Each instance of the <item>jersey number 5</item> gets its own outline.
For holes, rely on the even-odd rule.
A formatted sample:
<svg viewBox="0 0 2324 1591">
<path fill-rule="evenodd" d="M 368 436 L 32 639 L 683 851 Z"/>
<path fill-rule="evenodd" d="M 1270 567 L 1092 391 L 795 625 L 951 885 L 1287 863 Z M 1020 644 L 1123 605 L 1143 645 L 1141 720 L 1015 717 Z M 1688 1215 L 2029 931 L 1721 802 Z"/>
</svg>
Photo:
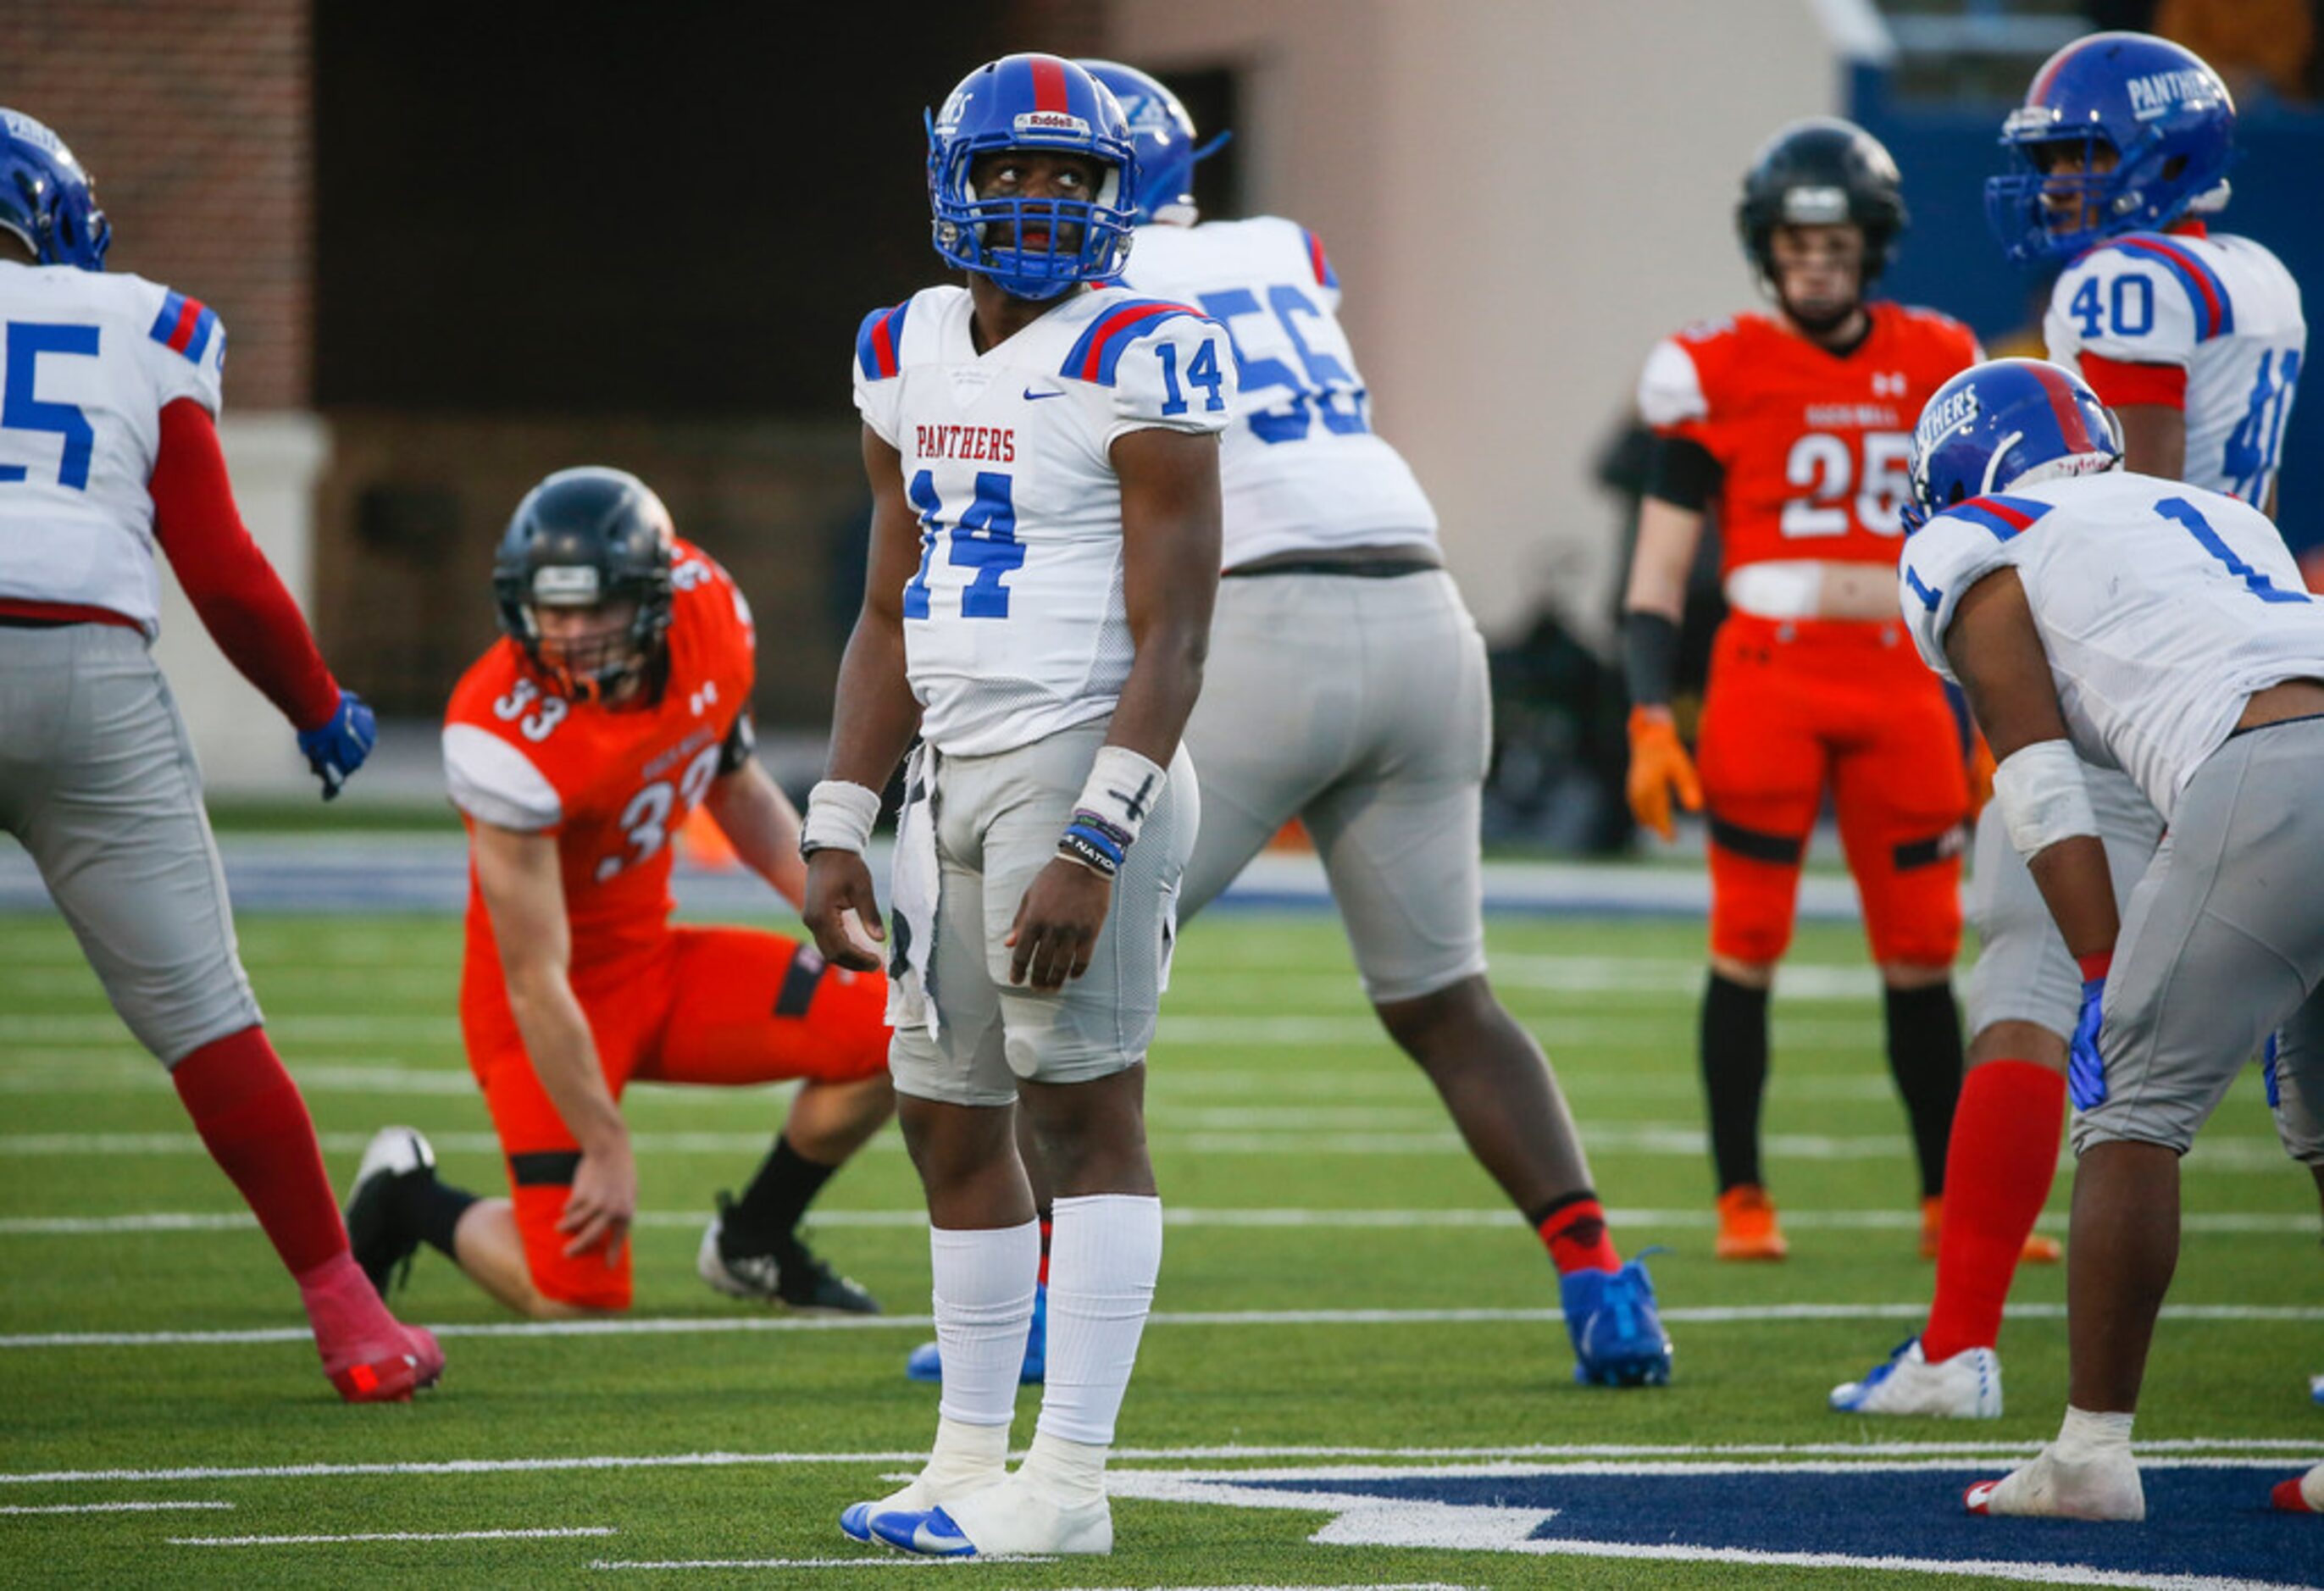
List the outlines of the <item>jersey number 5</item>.
<svg viewBox="0 0 2324 1591">
<path fill-rule="evenodd" d="M 77 405 L 41 400 L 35 395 L 40 356 L 44 354 L 95 357 L 99 353 L 99 328 L 95 326 L 9 322 L 5 329 L 5 384 L 0 384 L 0 430 L 42 432 L 62 437 L 63 442 L 58 470 L 59 484 L 75 491 L 87 491 L 96 432 L 84 410 Z M 27 480 L 27 465 L 0 464 L 0 484 Z"/>
<path fill-rule="evenodd" d="M 1856 456 L 1846 437 L 1812 431 L 1797 438 L 1784 465 L 1787 483 L 1806 492 L 1784 501 L 1779 521 L 1781 535 L 1791 539 L 1844 536 L 1852 526 L 1848 500 L 1857 482 Z M 1854 520 L 1876 535 L 1901 535 L 1901 510 L 1910 496 L 1909 437 L 1902 433 L 1869 432 L 1863 434 L 1861 486 L 1854 497 Z"/>
</svg>

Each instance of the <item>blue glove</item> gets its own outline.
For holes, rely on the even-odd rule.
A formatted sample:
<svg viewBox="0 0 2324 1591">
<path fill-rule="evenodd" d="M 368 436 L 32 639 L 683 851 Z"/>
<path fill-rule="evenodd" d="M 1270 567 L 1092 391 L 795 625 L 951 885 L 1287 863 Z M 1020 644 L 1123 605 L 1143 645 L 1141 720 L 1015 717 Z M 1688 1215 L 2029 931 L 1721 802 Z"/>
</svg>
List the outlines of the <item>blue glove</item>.
<svg viewBox="0 0 2324 1591">
<path fill-rule="evenodd" d="M 2101 1020 L 2101 1008 L 2107 979 L 2102 976 L 2083 981 L 2080 1011 L 2071 1042 L 2068 1078 L 2071 1100 L 2076 1108 L 2086 1110 L 2104 1101 L 2107 1096 L 2105 1065 L 2097 1044 Z"/>
<path fill-rule="evenodd" d="M 322 726 L 298 732 L 298 746 L 314 773 L 323 781 L 323 797 L 327 802 L 337 796 L 348 777 L 362 766 L 377 740 L 374 712 L 357 695 L 342 688 L 336 711 Z"/>
</svg>

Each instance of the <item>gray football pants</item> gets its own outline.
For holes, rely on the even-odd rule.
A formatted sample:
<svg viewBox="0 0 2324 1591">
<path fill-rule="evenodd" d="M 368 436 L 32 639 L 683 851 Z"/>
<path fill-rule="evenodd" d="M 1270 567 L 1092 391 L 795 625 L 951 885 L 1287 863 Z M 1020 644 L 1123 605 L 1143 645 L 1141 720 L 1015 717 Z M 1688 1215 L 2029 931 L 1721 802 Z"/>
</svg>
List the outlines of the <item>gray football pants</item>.
<svg viewBox="0 0 2324 1591">
<path fill-rule="evenodd" d="M 259 1024 L 262 1016 L 239 960 L 223 872 L 203 806 L 198 768 L 174 700 L 141 634 L 123 628 L 90 623 L 44 629 L 0 627 L 0 827 L 23 844 L 123 1020 L 142 1044 L 169 1067 L 208 1043 Z"/>
<path fill-rule="evenodd" d="M 2126 1140 L 2158 1144 L 2185 1152 L 2240 1070 L 2280 1026 L 2295 1039 L 2277 1058 L 2278 1079 L 2306 1101 L 2324 1099 L 2323 1053 L 2306 1038 L 2324 1029 L 2324 719 L 2275 724 L 2231 738 L 2201 764 L 2187 785 L 2153 862 L 2132 892 L 2116 944 L 2098 1041 L 2105 1064 L 2107 1099 L 2075 1117 L 2071 1141 L 2078 1154 L 2095 1143 Z"/>
</svg>

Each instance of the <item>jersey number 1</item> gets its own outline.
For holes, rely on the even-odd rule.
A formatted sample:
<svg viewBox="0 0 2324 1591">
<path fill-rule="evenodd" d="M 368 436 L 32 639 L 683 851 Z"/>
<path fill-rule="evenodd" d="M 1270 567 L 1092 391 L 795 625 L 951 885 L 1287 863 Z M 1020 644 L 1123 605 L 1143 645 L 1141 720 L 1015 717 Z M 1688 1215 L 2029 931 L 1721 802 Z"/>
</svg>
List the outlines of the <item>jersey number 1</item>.
<svg viewBox="0 0 2324 1591">
<path fill-rule="evenodd" d="M 44 354 L 94 357 L 99 353 L 99 328 L 94 326 L 8 322 L 5 330 L 5 376 L 0 386 L 0 429 L 49 433 L 64 438 L 57 474 L 60 485 L 76 491 L 87 491 L 96 432 L 84 410 L 77 405 L 41 400 L 35 395 L 40 356 Z M 27 465 L 0 464 L 0 484 L 27 480 Z"/>
</svg>

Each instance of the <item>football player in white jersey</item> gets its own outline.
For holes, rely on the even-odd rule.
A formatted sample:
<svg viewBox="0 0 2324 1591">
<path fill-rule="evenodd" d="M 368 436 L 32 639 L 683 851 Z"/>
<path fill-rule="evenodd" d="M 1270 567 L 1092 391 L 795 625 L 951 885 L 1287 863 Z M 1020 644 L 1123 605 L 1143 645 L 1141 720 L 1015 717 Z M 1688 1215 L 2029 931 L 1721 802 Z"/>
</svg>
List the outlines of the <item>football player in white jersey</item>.
<svg viewBox="0 0 2324 1591">
<path fill-rule="evenodd" d="M 235 1183 L 299 1285 L 329 1379 L 350 1402 L 402 1400 L 439 1375 L 444 1358 L 429 1333 L 396 1323 L 355 1263 L 302 1098 L 272 1047 L 236 951 L 230 911 L 186 730 L 148 648 L 159 627 L 156 543 L 167 553 L 201 621 L 231 660 L 290 721 L 328 799 L 363 762 L 374 737 L 371 711 L 333 680 L 298 609 L 237 516 L 216 431 L 226 334 L 215 311 L 156 282 L 103 270 L 111 234 L 78 162 L 45 125 L 0 108 L 0 307 L 7 403 L 0 410 L 0 825 L 29 851 L 124 1021 L 166 1068 L 212 1155 Z"/>
<path fill-rule="evenodd" d="M 2087 385 L 2061 367 L 2034 360 L 1978 365 L 1940 390 L 1924 409 L 1914 439 L 1914 492 L 1927 521 L 1910 534 L 1900 571 L 1900 604 L 1924 661 L 1961 685 L 1997 759 L 1994 800 L 2013 848 L 2025 859 L 2083 981 L 2068 1069 L 2078 1166 L 2069 1248 L 2070 1404 L 2058 1439 L 2028 1465 L 1967 1493 L 1972 1512 L 2135 1521 L 2144 1503 L 2128 1439 L 2153 1326 L 2177 1259 L 2180 1160 L 2247 1059 L 2279 1027 L 2324 1025 L 2324 810 L 2313 798 L 2324 773 L 2324 615 L 2268 519 L 2241 501 L 2173 480 L 2125 473 L 2116 421 Z M 2169 825 L 2160 847 L 2120 907 L 2083 765 L 2121 769 Z M 2313 1088 L 2324 1052 L 2288 1047 L 2279 1061 Z"/>
<path fill-rule="evenodd" d="M 1275 216 L 1195 224 L 1194 124 L 1175 95 L 1146 72 L 1109 61 L 1082 63 L 1122 102 L 1140 158 L 1139 226 L 1126 280 L 1133 288 L 1199 306 L 1232 338 L 1240 386 L 1222 448 L 1223 566 L 1205 688 L 1185 732 L 1204 780 L 1204 818 L 1180 900 L 1187 915 L 1213 899 L 1288 821 L 1302 821 L 1319 850 L 1366 989 L 1384 1027 L 1435 1085 L 1472 1151 L 1541 1239 L 1556 1266 L 1580 1383 L 1612 1386 L 1665 1383 L 1673 1356 L 1643 1264 L 1623 1262 L 1610 1237 L 1576 1127 L 1540 1046 L 1496 999 L 1486 975 L 1479 855 L 1480 796 L 1491 738 L 1485 647 L 1439 552 L 1435 512 L 1402 456 L 1372 429 L 1370 395 L 1336 314 L 1341 288 L 1318 238 L 1295 221 Z"/>
<path fill-rule="evenodd" d="M 893 886 L 890 1063 L 903 1131 L 928 1198 L 936 1320 L 945 1374 L 934 1454 L 911 1485 L 842 1516 L 848 1534 L 930 1555 L 1110 1551 L 1103 1467 L 1159 1268 L 1162 1216 L 1142 1132 L 1142 1079 L 1174 930 L 1173 905 L 1200 814 L 1194 776 L 1179 738 L 1200 686 L 1219 566 L 1218 435 L 1232 417 L 1237 373 L 1225 335 L 1195 309 L 1113 288 L 1130 233 L 1136 163 L 1120 105 L 1074 63 L 1023 53 L 980 67 L 955 87 L 931 124 L 930 185 L 937 253 L 968 277 L 868 317 L 858 338 L 854 386 L 875 508 L 864 603 L 842 664 L 827 777 L 812 791 L 802 842 L 809 866 L 805 917 L 825 955 L 844 967 L 877 968 L 881 922 L 862 854 L 887 781 L 917 731 Z M 1019 1105 L 1030 1113 L 1055 1197 L 1047 1388 L 1026 1462 L 1005 1479 L 1003 1464 L 1041 1261 L 1035 1204 L 1012 1132 Z"/>
<path fill-rule="evenodd" d="M 2227 88 L 2203 61 L 2177 44 L 2136 33 L 2099 33 L 2069 44 L 2043 67 L 2002 133 L 2024 169 L 1987 185 L 1996 233 L 2013 262 L 2032 265 L 2069 262 L 2053 291 L 2045 326 L 2050 359 L 2079 372 L 2122 421 L 2127 470 L 2205 487 L 2272 512 L 2283 433 L 2304 351 L 2304 321 L 2298 286 L 2267 248 L 2247 239 L 2210 235 L 2203 219 L 2224 206 L 2236 112 Z M 1997 1418 L 2004 1409 L 1997 1337 L 2021 1249 L 2049 1194 L 2066 1105 L 2065 1074 L 2079 981 L 2070 956 L 1997 814 L 1989 807 L 1978 829 L 1970 901 L 1982 947 L 1968 989 L 1972 1043 L 1949 1153 L 1950 1201 L 1926 1327 L 1863 1379 L 1833 1389 L 1831 1404 L 1843 1412 Z M 2163 822 L 2126 774 L 2092 767 L 2086 779 L 2118 892 L 2125 897 L 2155 851 Z M 2282 1136 L 2324 1187 L 2324 1136 L 2288 1090 L 2273 1090 Z"/>
</svg>

